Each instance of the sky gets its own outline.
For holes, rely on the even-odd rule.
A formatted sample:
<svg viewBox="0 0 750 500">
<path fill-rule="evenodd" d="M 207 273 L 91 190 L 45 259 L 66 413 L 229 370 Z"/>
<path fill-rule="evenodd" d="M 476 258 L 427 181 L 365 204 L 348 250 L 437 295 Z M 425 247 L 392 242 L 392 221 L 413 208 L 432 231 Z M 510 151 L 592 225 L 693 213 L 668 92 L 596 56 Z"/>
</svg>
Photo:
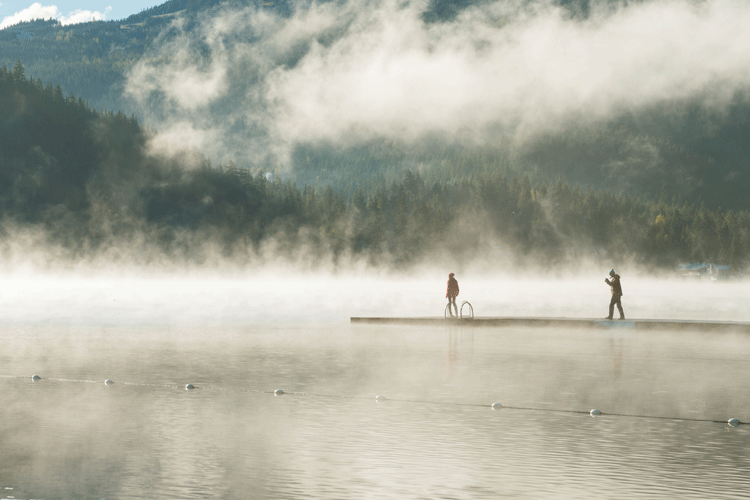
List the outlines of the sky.
<svg viewBox="0 0 750 500">
<path fill-rule="evenodd" d="M 130 0 L 126 2 L 119 0 L 75 0 L 45 1 L 35 2 L 31 0 L 1 0 L 0 5 L 0 29 L 21 21 L 39 18 L 57 18 L 64 24 L 74 24 L 80 22 L 86 22 L 95 19 L 114 20 L 123 19 L 144 9 L 158 5 L 165 2 L 158 0 Z"/>
</svg>

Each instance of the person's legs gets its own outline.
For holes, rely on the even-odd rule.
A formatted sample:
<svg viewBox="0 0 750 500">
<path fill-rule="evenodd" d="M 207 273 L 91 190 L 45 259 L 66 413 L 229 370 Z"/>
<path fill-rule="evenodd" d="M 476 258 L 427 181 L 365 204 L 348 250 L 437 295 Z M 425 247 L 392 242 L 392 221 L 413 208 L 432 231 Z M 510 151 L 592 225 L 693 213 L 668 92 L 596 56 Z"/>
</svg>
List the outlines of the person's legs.
<svg viewBox="0 0 750 500">
<path fill-rule="evenodd" d="M 609 306 L 609 313 L 607 318 L 605 319 L 613 319 L 613 317 L 614 307 L 617 300 L 615 296 L 612 296 Z"/>
<path fill-rule="evenodd" d="M 616 303 L 620 316 L 619 320 L 620 319 L 625 319 L 623 308 L 621 304 L 621 297 L 617 297 L 617 299 Z M 610 311 L 610 317 L 612 317 L 612 312 L 614 311 Z"/>
<path fill-rule="evenodd" d="M 456 297 L 454 296 L 450 298 L 450 300 L 455 310 L 455 315 L 458 316 L 458 309 L 456 303 Z"/>
</svg>

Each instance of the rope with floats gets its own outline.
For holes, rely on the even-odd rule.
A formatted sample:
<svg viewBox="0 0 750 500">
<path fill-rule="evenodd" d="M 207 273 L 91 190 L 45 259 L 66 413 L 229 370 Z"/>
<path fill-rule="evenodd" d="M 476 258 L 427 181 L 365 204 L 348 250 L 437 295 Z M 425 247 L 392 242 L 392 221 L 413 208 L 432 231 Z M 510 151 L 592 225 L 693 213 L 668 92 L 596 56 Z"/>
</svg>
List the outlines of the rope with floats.
<svg viewBox="0 0 750 500">
<path fill-rule="evenodd" d="M 603 412 L 597 409 L 587 410 L 574 410 L 542 408 L 518 406 L 507 406 L 497 402 L 490 404 L 448 402 L 400 398 L 387 398 L 382 395 L 378 395 L 373 399 L 378 403 L 391 402 L 395 403 L 422 404 L 465 407 L 488 407 L 494 410 L 509 410 L 577 414 L 585 414 L 594 417 L 610 416 L 615 417 L 661 420 L 698 422 L 727 424 L 731 427 L 735 427 L 748 424 L 750 422 L 743 422 L 736 418 L 732 418 L 726 421 L 722 420 L 663 416 L 631 414 L 611 412 Z M 336 399 L 371 400 L 371 397 L 285 391 L 281 389 L 271 390 L 232 388 L 226 388 L 210 386 L 199 386 L 189 383 L 184 385 L 128 382 L 119 382 L 119 385 L 170 389 L 199 390 L 241 393 L 270 394 L 277 396 L 286 395 L 290 396 L 324 398 Z M 0 375 L 0 378 L 9 379 L 30 379 L 35 383 L 42 381 L 69 383 L 103 384 L 110 387 L 116 383 L 109 378 L 103 381 L 65 378 L 43 378 L 35 373 L 32 377 L 24 376 Z"/>
</svg>

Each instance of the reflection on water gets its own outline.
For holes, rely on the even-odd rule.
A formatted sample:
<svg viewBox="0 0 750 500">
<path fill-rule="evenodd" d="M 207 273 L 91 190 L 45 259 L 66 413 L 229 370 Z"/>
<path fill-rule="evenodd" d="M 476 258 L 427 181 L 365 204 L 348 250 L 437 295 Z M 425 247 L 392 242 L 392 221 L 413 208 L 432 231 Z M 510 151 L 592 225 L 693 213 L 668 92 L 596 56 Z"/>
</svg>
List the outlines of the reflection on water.
<svg viewBox="0 0 750 500">
<path fill-rule="evenodd" d="M 707 421 L 750 420 L 749 337 L 740 335 L 610 331 L 379 326 L 341 324 L 310 326 L 295 324 L 243 326 L 8 326 L 1 328 L 0 374 L 25 378 L 0 378 L 0 498 L 342 498 L 582 498 L 743 498 L 750 483 L 750 425 L 731 426 Z M 489 408 L 495 402 L 530 410 Z M 605 414 L 595 419 L 586 413 L 595 407 Z M 284 389 L 288 394 L 274 397 L 273 389 Z M 29 377 L 36 372 L 44 378 L 36 383 Z M 189 382 L 199 388 L 192 391 L 182 389 Z"/>
</svg>

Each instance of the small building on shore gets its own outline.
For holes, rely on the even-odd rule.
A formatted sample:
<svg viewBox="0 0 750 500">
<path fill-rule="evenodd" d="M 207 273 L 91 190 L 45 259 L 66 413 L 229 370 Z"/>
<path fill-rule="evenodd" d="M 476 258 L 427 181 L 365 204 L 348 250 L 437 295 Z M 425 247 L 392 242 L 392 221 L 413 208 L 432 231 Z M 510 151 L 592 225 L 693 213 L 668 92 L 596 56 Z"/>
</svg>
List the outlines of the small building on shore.
<svg viewBox="0 0 750 500">
<path fill-rule="evenodd" d="M 678 266 L 677 271 L 679 275 L 685 278 L 693 278 L 698 279 L 702 278 L 714 280 L 721 280 L 729 278 L 731 275 L 731 266 L 725 265 L 718 265 L 711 263 L 693 263 L 691 264 L 685 264 Z"/>
</svg>

